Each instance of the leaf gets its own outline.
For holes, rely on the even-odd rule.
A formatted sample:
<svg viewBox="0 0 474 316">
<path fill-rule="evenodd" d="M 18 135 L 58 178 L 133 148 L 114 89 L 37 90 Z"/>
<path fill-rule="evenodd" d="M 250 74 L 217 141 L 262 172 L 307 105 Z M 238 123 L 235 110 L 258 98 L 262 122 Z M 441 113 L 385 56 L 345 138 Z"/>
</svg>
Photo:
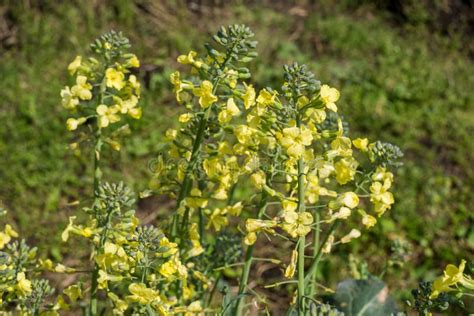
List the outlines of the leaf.
<svg viewBox="0 0 474 316">
<path fill-rule="evenodd" d="M 385 316 L 398 313 L 397 312 L 395 301 L 389 296 L 388 289 L 385 283 L 375 277 L 371 277 L 367 279 L 356 280 L 352 279 L 344 280 L 337 285 L 336 292 L 333 298 L 338 309 L 344 312 L 346 316 Z"/>
</svg>

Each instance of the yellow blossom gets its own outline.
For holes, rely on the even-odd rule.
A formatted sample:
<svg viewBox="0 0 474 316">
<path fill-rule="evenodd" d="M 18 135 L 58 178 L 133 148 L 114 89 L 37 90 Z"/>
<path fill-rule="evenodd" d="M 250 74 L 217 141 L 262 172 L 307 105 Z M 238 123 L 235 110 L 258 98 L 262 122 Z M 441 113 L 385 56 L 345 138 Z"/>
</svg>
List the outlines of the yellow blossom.
<svg viewBox="0 0 474 316">
<path fill-rule="evenodd" d="M 121 90 L 125 85 L 125 84 L 124 80 L 125 76 L 123 72 L 114 68 L 108 68 L 105 73 L 106 79 L 106 86 L 110 88 L 114 88 L 118 90 Z"/>
<path fill-rule="evenodd" d="M 18 233 L 12 229 L 12 227 L 8 224 L 6 224 L 4 231 L 5 232 L 0 232 L 0 249 L 3 249 L 7 243 L 8 244 L 10 242 L 12 237 L 15 238 L 19 237 L 18 236 Z"/>
<path fill-rule="evenodd" d="M 373 182 L 370 187 L 371 192 L 370 197 L 371 202 L 374 204 L 375 212 L 380 216 L 387 210 L 391 208 L 391 206 L 394 202 L 394 198 L 392 193 L 388 191 L 387 185 L 386 187 L 380 182 Z"/>
<path fill-rule="evenodd" d="M 180 55 L 177 59 L 178 63 L 180 63 L 185 65 L 189 64 L 195 66 L 196 68 L 200 68 L 201 67 L 203 63 L 200 61 L 195 60 L 195 58 L 197 54 L 195 51 L 191 51 L 187 54 L 189 55 Z"/>
<path fill-rule="evenodd" d="M 70 75 L 74 75 L 79 67 L 81 66 L 82 61 L 82 57 L 80 56 L 76 56 L 74 60 L 68 65 L 68 70 L 70 74 Z"/>
<path fill-rule="evenodd" d="M 147 288 L 145 284 L 141 283 L 133 283 L 129 285 L 128 289 L 129 291 L 132 295 L 130 295 L 126 297 L 127 301 L 134 302 L 135 302 L 142 305 L 147 305 L 152 303 L 156 301 L 160 301 L 160 297 L 158 291 L 156 291 L 150 288 Z"/>
<path fill-rule="evenodd" d="M 351 142 L 355 145 L 353 146 L 357 148 L 360 150 L 366 152 L 368 148 L 368 144 L 369 142 L 367 138 L 358 138 L 354 140 Z"/>
<path fill-rule="evenodd" d="M 335 103 L 336 102 L 337 102 L 340 96 L 340 94 L 338 90 L 327 85 L 323 85 L 322 87 L 321 85 L 320 95 L 323 102 L 328 109 L 332 111 L 337 112 L 337 107 Z"/>
<path fill-rule="evenodd" d="M 26 277 L 24 272 L 20 272 L 17 274 L 16 281 L 17 279 L 16 289 L 18 293 L 18 295 L 22 297 L 32 292 L 31 284 L 31 280 L 30 282 Z"/>
<path fill-rule="evenodd" d="M 244 100 L 244 105 L 245 109 L 249 109 L 251 107 L 255 104 L 256 94 L 255 90 L 252 85 L 247 85 L 245 82 L 244 84 L 245 88 L 245 92 L 242 96 L 243 102 Z"/>
<path fill-rule="evenodd" d="M 73 131 L 77 129 L 79 125 L 84 124 L 82 123 L 86 122 L 86 118 L 82 117 L 78 119 L 71 118 L 67 119 L 66 123 L 68 131 Z"/>
<path fill-rule="evenodd" d="M 305 151 L 305 146 L 311 145 L 313 138 L 312 134 L 310 130 L 303 127 L 301 128 L 295 127 L 284 128 L 282 135 L 279 140 L 283 147 L 287 148 L 287 154 L 292 157 L 297 158 L 301 157 Z"/>
<path fill-rule="evenodd" d="M 76 218 L 76 216 L 71 216 L 69 219 L 69 224 L 65 230 L 63 232 L 61 236 L 63 243 L 67 241 L 69 237 L 69 234 L 72 233 L 88 238 L 88 237 L 92 236 L 93 232 L 91 228 L 88 227 L 84 228 L 82 226 L 78 226 L 74 225 L 74 221 Z"/>
<path fill-rule="evenodd" d="M 71 88 L 71 92 L 74 97 L 77 97 L 82 100 L 88 100 L 92 99 L 92 91 L 91 93 L 92 86 L 88 83 L 87 82 L 87 78 L 86 76 L 78 75 L 76 79 L 76 85 L 75 85 Z"/>
<path fill-rule="evenodd" d="M 348 157 L 350 158 L 345 158 L 341 159 L 334 164 L 334 166 L 336 174 L 336 179 L 338 183 L 342 185 L 348 183 L 348 182 L 353 180 L 355 175 L 358 164 L 356 160 L 352 157 Z"/>
<path fill-rule="evenodd" d="M 83 293 L 82 290 L 80 286 L 76 284 L 77 285 L 72 285 L 68 287 L 63 291 L 65 295 L 67 295 L 71 300 L 74 304 L 76 302 L 78 298 L 82 298 L 83 297 Z"/>
<path fill-rule="evenodd" d="M 332 214 L 329 220 L 331 222 L 337 220 L 343 219 L 347 219 L 351 214 L 351 209 L 347 207 L 341 207 L 338 211 Z"/>
<path fill-rule="evenodd" d="M 345 206 L 352 209 L 358 206 L 359 202 L 359 197 L 353 192 L 346 192 L 342 194 L 341 194 L 339 198 Z"/>
<path fill-rule="evenodd" d="M 265 184 L 266 180 L 266 177 L 264 172 L 260 170 L 253 174 L 252 175 L 250 179 L 253 185 L 257 188 L 261 190 Z"/>
<path fill-rule="evenodd" d="M 219 113 L 218 118 L 219 122 L 222 123 L 228 123 L 231 119 L 233 116 L 237 116 L 241 113 L 235 102 L 233 98 L 229 98 L 227 102 L 226 108 Z"/>
<path fill-rule="evenodd" d="M 192 113 L 184 113 L 179 116 L 178 121 L 181 123 L 187 123 L 191 118 L 192 120 L 193 115 Z"/>
<path fill-rule="evenodd" d="M 277 96 L 277 92 L 275 91 L 272 93 L 265 89 L 264 89 L 262 90 L 261 90 L 256 100 L 257 103 L 261 105 L 266 106 L 273 105 L 276 101 Z"/>
<path fill-rule="evenodd" d="M 331 234 L 328 238 L 328 239 L 324 245 L 322 249 L 322 253 L 327 254 L 331 252 L 333 244 L 335 239 L 333 234 Z"/>
<path fill-rule="evenodd" d="M 361 232 L 360 231 L 356 229 L 352 229 L 349 234 L 348 234 L 341 238 L 340 242 L 343 243 L 348 243 L 353 239 L 359 238 L 361 236 Z"/>
<path fill-rule="evenodd" d="M 78 104 L 79 104 L 79 100 L 78 98 L 74 96 L 69 87 L 66 86 L 65 88 L 61 90 L 60 95 L 62 99 L 62 104 L 64 108 L 71 110 L 75 109 Z"/>
<path fill-rule="evenodd" d="M 237 139 L 241 144 L 246 145 L 250 145 L 254 144 L 255 140 L 253 137 L 254 133 L 255 135 L 256 130 L 246 125 L 239 125 L 234 128 L 234 133 L 237 138 Z"/>
<path fill-rule="evenodd" d="M 292 253 L 290 263 L 285 270 L 284 276 L 289 279 L 293 278 L 294 274 L 296 270 L 296 265 L 298 256 L 298 252 L 295 250 L 293 250 Z"/>
<path fill-rule="evenodd" d="M 300 237 L 305 236 L 311 231 L 311 225 L 313 222 L 313 216 L 308 212 L 297 213 L 294 211 L 285 211 L 283 215 L 283 219 L 284 221 L 281 226 L 288 234 L 294 238 L 298 236 Z"/>
<path fill-rule="evenodd" d="M 120 105 L 120 109 L 121 113 L 126 114 L 127 112 L 129 116 L 135 119 L 140 119 L 142 114 L 142 112 L 141 108 L 137 107 L 138 102 L 138 98 L 136 96 L 132 95 L 129 99 L 123 101 Z"/>
<path fill-rule="evenodd" d="M 223 226 L 227 226 L 228 224 L 227 212 L 226 209 L 215 208 L 212 212 L 210 216 L 208 221 L 207 228 L 208 228 L 212 226 L 216 231 L 220 231 Z"/>
<path fill-rule="evenodd" d="M 120 110 L 118 106 L 109 106 L 102 104 L 97 107 L 96 111 L 98 115 L 98 124 L 100 128 L 104 128 L 106 127 L 110 124 L 120 121 L 120 116 L 116 113 L 119 113 L 119 109 Z"/>
<path fill-rule="evenodd" d="M 332 149 L 337 155 L 346 157 L 352 155 L 352 151 L 351 147 L 352 145 L 351 140 L 347 137 L 342 136 L 337 138 L 331 142 L 331 147 Z"/>
<path fill-rule="evenodd" d="M 129 82 L 131 87 L 135 90 L 135 93 L 138 97 L 140 94 L 140 90 L 141 86 L 140 83 L 135 75 L 130 75 L 129 78 Z"/>
<path fill-rule="evenodd" d="M 360 209 L 358 211 L 359 213 L 362 217 L 362 224 L 368 229 L 372 227 L 377 223 L 377 219 L 373 216 L 366 213 L 364 210 Z"/>
<path fill-rule="evenodd" d="M 140 67 L 140 63 L 136 55 L 132 54 L 132 56 L 128 59 L 126 63 L 131 67 L 136 68 Z"/>
<path fill-rule="evenodd" d="M 204 80 L 201 84 L 199 88 L 194 88 L 193 91 L 194 95 L 198 96 L 199 98 L 199 103 L 203 109 L 207 108 L 217 101 L 218 99 L 213 93 L 213 85 L 210 81 Z"/>
<path fill-rule="evenodd" d="M 468 276 L 464 274 L 466 264 L 466 260 L 462 260 L 458 267 L 452 264 L 447 265 L 444 271 L 443 275 L 436 279 L 433 283 L 432 293 L 429 298 L 434 299 L 438 297 L 440 293 L 444 292 L 448 292 L 453 290 L 452 286 L 459 285 L 466 287 L 467 289 L 474 290 L 474 280 Z"/>
</svg>

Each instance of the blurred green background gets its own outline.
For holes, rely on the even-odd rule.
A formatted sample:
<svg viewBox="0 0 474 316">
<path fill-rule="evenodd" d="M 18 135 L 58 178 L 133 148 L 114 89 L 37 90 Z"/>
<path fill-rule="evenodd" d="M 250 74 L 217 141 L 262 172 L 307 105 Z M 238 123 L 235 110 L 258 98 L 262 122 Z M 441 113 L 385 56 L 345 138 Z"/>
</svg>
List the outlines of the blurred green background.
<svg viewBox="0 0 474 316">
<path fill-rule="evenodd" d="M 390 269 L 385 278 L 391 288 L 396 288 L 400 299 L 405 298 L 420 279 L 432 280 L 448 262 L 459 262 L 460 258 L 473 259 L 474 241 L 473 195 L 474 189 L 474 106 L 474 10 L 469 1 L 363 1 L 155 1 L 147 0 L 61 1 L 5 0 L 0 9 L 0 202 L 9 212 L 10 218 L 23 236 L 49 256 L 59 260 L 69 252 L 60 244 L 60 232 L 66 225 L 67 217 L 76 211 L 68 203 L 90 195 L 91 171 L 87 154 L 76 155 L 67 148 L 72 139 L 65 127 L 66 112 L 60 105 L 59 90 L 71 81 L 65 68 L 76 55 L 86 53 L 90 42 L 109 29 L 121 31 L 129 38 L 142 63 L 140 74 L 143 85 L 143 119 L 135 123 L 133 136 L 129 137 L 121 153 L 111 153 L 112 169 L 106 172 L 110 180 L 122 179 L 139 191 L 146 189 L 150 176 L 147 163 L 159 152 L 162 132 L 173 123 L 170 117 L 179 110 L 170 93 L 169 75 L 176 66 L 176 56 L 192 49 L 202 52 L 204 43 L 221 24 L 246 23 L 253 29 L 259 42 L 259 57 L 252 65 L 254 80 L 262 86 L 279 87 L 282 81 L 282 65 L 296 61 L 307 64 L 320 80 L 338 88 L 342 95 L 338 105 L 349 124 L 353 136 L 367 136 L 396 144 L 405 152 L 404 165 L 398 172 L 395 185 L 396 204 L 386 215 L 379 226 L 350 247 L 356 258 L 367 262 L 369 271 L 376 274 L 383 270 L 387 256 L 394 255 L 393 241 L 400 240 L 409 245 L 404 269 Z M 164 206 L 159 198 L 139 201 L 139 210 L 144 218 L 153 220 Z M 330 273 L 331 266 L 325 263 L 325 279 L 335 283 L 342 276 Z M 348 257 L 340 257 L 340 263 L 346 262 Z"/>
</svg>

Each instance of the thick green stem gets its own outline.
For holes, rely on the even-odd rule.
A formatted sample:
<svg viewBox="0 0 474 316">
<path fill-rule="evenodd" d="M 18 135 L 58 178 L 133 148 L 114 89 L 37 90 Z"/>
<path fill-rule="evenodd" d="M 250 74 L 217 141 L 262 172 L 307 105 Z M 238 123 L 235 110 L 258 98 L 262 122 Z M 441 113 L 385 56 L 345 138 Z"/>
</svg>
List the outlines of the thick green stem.
<svg viewBox="0 0 474 316">
<path fill-rule="evenodd" d="M 235 309 L 235 315 L 240 316 L 242 315 L 244 305 L 245 301 L 245 297 L 244 296 L 247 285 L 251 267 L 253 259 L 254 244 L 248 246 L 246 251 L 244 267 L 241 275 L 239 285 L 238 298 L 237 303 Z M 257 218 L 261 218 L 262 217 L 267 205 L 267 196 L 266 191 L 262 192 L 262 196 L 258 211 Z"/>
<path fill-rule="evenodd" d="M 305 280 L 304 282 L 305 274 L 305 261 L 304 263 L 305 255 L 304 253 L 305 249 L 305 236 L 301 236 L 298 241 L 298 263 L 297 267 L 298 277 L 298 315 L 301 316 L 305 315 L 305 307 L 304 303 L 305 289 Z M 298 212 L 300 213 L 305 212 L 305 204 L 304 197 L 305 199 L 304 174 L 304 162 L 303 158 L 299 158 L 298 163 Z"/>
<path fill-rule="evenodd" d="M 94 208 L 97 202 L 98 196 L 98 191 L 100 184 L 101 177 L 100 162 L 100 152 L 102 144 L 101 135 L 101 129 L 99 128 L 96 133 L 96 142 L 94 148 L 94 181 L 93 185 L 94 193 L 93 191 L 94 199 Z M 90 315 L 93 316 L 97 315 L 97 300 L 98 280 L 99 266 L 94 262 L 94 268 L 91 277 L 91 282 L 90 305 Z"/>
</svg>

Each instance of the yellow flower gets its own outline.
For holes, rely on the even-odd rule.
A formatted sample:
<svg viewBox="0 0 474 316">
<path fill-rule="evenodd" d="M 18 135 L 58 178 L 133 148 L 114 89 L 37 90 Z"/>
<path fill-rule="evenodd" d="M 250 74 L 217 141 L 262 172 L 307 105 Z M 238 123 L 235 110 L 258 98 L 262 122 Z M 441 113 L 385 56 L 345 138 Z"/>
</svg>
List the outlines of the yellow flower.
<svg viewBox="0 0 474 316">
<path fill-rule="evenodd" d="M 454 289 L 450 287 L 458 284 L 463 286 L 470 290 L 474 290 L 474 280 L 468 276 L 464 274 L 464 272 L 466 263 L 463 259 L 458 267 L 452 264 L 447 265 L 442 276 L 436 279 L 433 284 L 432 292 L 430 296 L 431 299 L 437 298 L 441 292 L 448 292 Z"/>
<path fill-rule="evenodd" d="M 246 125 L 239 125 L 234 128 L 234 133 L 237 138 L 237 139 L 241 144 L 246 145 L 250 145 L 254 144 L 255 140 L 253 136 L 255 134 L 256 130 Z"/>
<path fill-rule="evenodd" d="M 320 92 L 321 98 L 323 102 L 328 109 L 332 111 L 337 112 L 337 107 L 335 103 L 336 102 L 337 102 L 340 96 L 340 94 L 338 90 L 327 85 L 322 85 L 321 88 Z"/>
<path fill-rule="evenodd" d="M 322 249 L 322 253 L 327 254 L 331 252 L 333 244 L 334 244 L 334 235 L 331 234 L 328 239 L 326 243 L 324 245 Z"/>
<path fill-rule="evenodd" d="M 249 219 L 247 219 L 245 226 L 247 233 L 247 235 L 244 241 L 248 245 L 252 245 L 256 240 L 256 233 L 262 231 L 272 234 L 274 233 L 274 227 L 276 227 L 278 223 L 274 220 Z"/>
<path fill-rule="evenodd" d="M 76 218 L 76 216 L 71 216 L 69 219 L 69 224 L 65 230 L 63 232 L 61 236 L 62 239 L 64 243 L 68 240 L 70 232 L 71 233 L 73 233 L 77 235 L 83 236 L 87 238 L 92 236 L 93 232 L 93 230 L 92 229 L 88 227 L 84 228 L 82 226 L 78 226 L 74 225 L 74 221 Z"/>
<path fill-rule="evenodd" d="M 220 123 L 227 123 L 230 121 L 233 116 L 237 116 L 241 113 L 235 102 L 233 98 L 229 98 L 227 102 L 226 109 L 222 110 L 218 115 L 218 119 Z"/>
<path fill-rule="evenodd" d="M 289 279 L 293 278 L 293 277 L 295 273 L 297 260 L 298 256 L 298 253 L 295 249 L 294 251 L 293 249 L 291 258 L 290 263 L 285 270 L 284 276 Z"/>
<path fill-rule="evenodd" d="M 352 142 L 356 148 L 357 148 L 362 151 L 367 151 L 369 142 L 367 138 L 358 138 L 352 141 Z"/>
<path fill-rule="evenodd" d="M 169 241 L 169 240 L 167 237 L 163 237 L 160 241 L 160 247 L 167 249 L 167 251 L 162 255 L 167 256 L 176 254 L 178 250 L 177 248 L 177 244 Z"/>
<path fill-rule="evenodd" d="M 68 131 L 72 131 L 76 130 L 79 125 L 83 124 L 86 120 L 86 118 L 82 117 L 78 119 L 71 118 L 67 119 L 66 123 Z"/>
<path fill-rule="evenodd" d="M 76 107 L 79 103 L 79 99 L 75 97 L 74 96 L 69 87 L 66 86 L 65 88 L 61 90 L 60 95 L 62 99 L 62 104 L 64 108 L 71 110 L 75 109 Z"/>
<path fill-rule="evenodd" d="M 191 87 L 191 85 L 186 83 L 183 83 L 180 78 L 180 74 L 177 70 L 176 72 L 173 72 L 170 76 L 170 80 L 174 87 L 174 90 L 173 90 L 176 96 L 176 100 L 179 102 L 183 101 L 182 100 L 181 96 L 181 92 L 185 89 L 187 89 Z"/>
<path fill-rule="evenodd" d="M 368 229 L 372 227 L 377 223 L 377 219 L 375 217 L 368 214 L 364 211 L 364 210 L 360 209 L 358 211 L 361 216 L 362 214 L 362 224 Z"/>
<path fill-rule="evenodd" d="M 349 234 L 341 238 L 340 242 L 343 243 L 348 243 L 353 239 L 359 238 L 361 236 L 361 232 L 360 231 L 356 229 L 352 229 Z"/>
<path fill-rule="evenodd" d="M 81 56 L 76 56 L 74 60 L 68 65 L 68 70 L 70 74 L 70 75 L 74 75 L 79 67 L 81 66 L 82 58 Z"/>
<path fill-rule="evenodd" d="M 130 295 L 126 297 L 127 301 L 134 302 L 135 302 L 142 305 L 147 305 L 152 303 L 156 301 L 160 301 L 160 297 L 158 291 L 152 290 L 154 289 L 147 288 L 145 284 L 141 283 L 133 283 L 129 285 L 128 289 L 129 291 L 132 295 Z"/>
<path fill-rule="evenodd" d="M 253 185 L 257 188 L 261 190 L 265 184 L 266 182 L 266 177 L 264 172 L 262 171 L 257 171 L 256 173 L 252 174 L 251 179 L 250 179 Z"/>
<path fill-rule="evenodd" d="M 16 289 L 18 293 L 18 295 L 22 297 L 32 292 L 31 284 L 31 280 L 30 282 L 26 277 L 24 272 L 21 272 L 17 274 L 17 280 Z"/>
<path fill-rule="evenodd" d="M 243 102 L 244 100 L 244 105 L 245 109 L 249 109 L 251 107 L 255 104 L 256 93 L 255 90 L 252 85 L 247 85 L 245 82 L 244 84 L 245 88 L 245 92 L 242 96 Z"/>
<path fill-rule="evenodd" d="M 218 99 L 213 93 L 213 85 L 210 81 L 204 80 L 201 84 L 199 88 L 194 88 L 193 91 L 194 95 L 198 96 L 199 98 L 199 103 L 203 109 L 207 108 L 218 100 Z"/>
<path fill-rule="evenodd" d="M 83 297 L 83 293 L 81 287 L 78 285 L 72 285 L 68 287 L 63 291 L 65 295 L 67 295 L 71 300 L 74 304 L 76 302 L 78 298 L 82 298 Z"/>
<path fill-rule="evenodd" d="M 132 56 L 128 59 L 126 63 L 127 63 L 127 65 L 131 67 L 136 68 L 140 67 L 140 63 L 136 55 L 132 54 Z"/>
<path fill-rule="evenodd" d="M 12 227 L 8 224 L 6 224 L 4 231 L 5 232 L 0 232 L 0 249 L 3 249 L 7 243 L 8 244 L 10 242 L 12 237 L 15 238 L 19 237 L 18 236 L 18 233 L 12 229 Z"/>
<path fill-rule="evenodd" d="M 300 158 L 304 154 L 305 150 L 305 146 L 311 145 L 313 138 L 312 134 L 310 130 L 304 127 L 300 128 L 296 127 L 291 127 L 283 129 L 283 134 L 279 140 L 283 147 L 287 148 L 287 154 L 292 157 L 296 158 Z"/>
<path fill-rule="evenodd" d="M 105 73 L 106 79 L 106 86 L 110 88 L 114 88 L 118 90 L 121 90 L 125 85 L 124 79 L 125 77 L 124 73 L 114 68 L 108 68 Z"/>
<path fill-rule="evenodd" d="M 337 137 L 336 139 L 331 142 L 331 147 L 334 152 L 338 155 L 347 157 L 352 155 L 352 151 L 351 146 L 352 146 L 351 141 L 348 137 Z"/>
<path fill-rule="evenodd" d="M 179 116 L 178 121 L 181 123 L 186 123 L 191 119 L 193 118 L 193 114 L 191 113 L 184 113 Z"/>
<path fill-rule="evenodd" d="M 137 107 L 138 102 L 138 98 L 132 94 L 131 98 L 124 101 L 119 105 L 120 111 L 123 115 L 128 113 L 132 118 L 136 119 L 140 119 L 142 114 L 142 109 Z"/>
<path fill-rule="evenodd" d="M 311 231 L 311 225 L 313 222 L 313 216 L 308 212 L 297 213 L 294 211 L 284 211 L 283 216 L 284 221 L 281 226 L 288 234 L 294 238 L 298 236 L 300 237 L 305 236 Z"/>
<path fill-rule="evenodd" d="M 189 229 L 189 238 L 192 244 L 192 247 L 188 254 L 189 257 L 194 257 L 199 255 L 203 253 L 205 251 L 204 250 L 200 242 L 200 236 L 198 231 L 198 227 L 196 223 L 192 223 Z"/>
<path fill-rule="evenodd" d="M 272 93 L 271 93 L 265 89 L 264 89 L 260 91 L 259 95 L 256 100 L 257 103 L 261 105 L 266 106 L 273 105 L 276 101 L 277 96 L 277 92 L 275 91 Z"/>
<path fill-rule="evenodd" d="M 76 84 L 71 88 L 71 92 L 73 96 L 77 97 L 82 100 L 88 100 L 92 99 L 92 91 L 91 93 L 92 86 L 88 83 L 87 82 L 87 77 L 81 75 L 76 77 Z"/>
<path fill-rule="evenodd" d="M 108 292 L 107 295 L 113 303 L 114 307 L 114 315 L 123 315 L 123 313 L 127 310 L 128 306 L 128 304 L 124 301 L 120 299 L 117 295 L 111 292 Z"/>
<path fill-rule="evenodd" d="M 195 51 L 191 51 L 187 54 L 189 55 L 180 55 L 177 59 L 178 63 L 184 64 L 185 65 L 189 64 L 195 66 L 196 68 L 200 68 L 201 67 L 203 63 L 194 59 L 196 57 L 197 53 Z"/>
<path fill-rule="evenodd" d="M 341 159 L 334 164 L 334 166 L 336 174 L 336 179 L 338 183 L 342 185 L 347 183 L 353 180 L 355 175 L 358 164 L 356 160 L 352 157 L 347 157 L 349 158 L 345 158 Z"/>
<path fill-rule="evenodd" d="M 212 226 L 217 232 L 220 231 L 223 226 L 227 226 L 228 224 L 227 212 L 226 209 L 215 208 L 212 212 L 210 216 L 208 221 L 207 228 L 208 228 Z"/>
<path fill-rule="evenodd" d="M 391 206 L 394 202 L 394 198 L 392 193 L 388 191 L 387 185 L 386 187 L 380 182 L 373 182 L 370 187 L 371 192 L 370 197 L 371 202 L 374 204 L 375 212 L 380 216 L 387 210 L 391 208 Z"/>
<path fill-rule="evenodd" d="M 341 194 L 339 198 L 345 206 L 352 209 L 358 206 L 359 202 L 359 197 L 353 192 L 346 192 L 342 194 Z"/>
<path fill-rule="evenodd" d="M 98 126 L 101 128 L 107 127 L 110 124 L 120 121 L 120 116 L 117 114 L 120 110 L 118 106 L 107 106 L 103 104 L 102 104 L 97 107 L 96 111 L 99 116 L 98 119 Z"/>
<path fill-rule="evenodd" d="M 141 86 L 139 81 L 138 80 L 135 75 L 130 75 L 129 78 L 129 82 L 131 87 L 135 90 L 135 93 L 138 97 L 140 94 L 140 88 Z"/>
<path fill-rule="evenodd" d="M 351 214 L 351 209 L 347 207 L 341 207 L 338 212 L 332 214 L 329 220 L 331 222 L 337 220 L 343 219 L 347 219 Z"/>
<path fill-rule="evenodd" d="M 305 115 L 313 121 L 318 124 L 322 123 L 326 118 L 327 116 L 326 111 L 322 109 L 318 109 L 312 108 L 311 107 L 306 110 Z"/>
</svg>

